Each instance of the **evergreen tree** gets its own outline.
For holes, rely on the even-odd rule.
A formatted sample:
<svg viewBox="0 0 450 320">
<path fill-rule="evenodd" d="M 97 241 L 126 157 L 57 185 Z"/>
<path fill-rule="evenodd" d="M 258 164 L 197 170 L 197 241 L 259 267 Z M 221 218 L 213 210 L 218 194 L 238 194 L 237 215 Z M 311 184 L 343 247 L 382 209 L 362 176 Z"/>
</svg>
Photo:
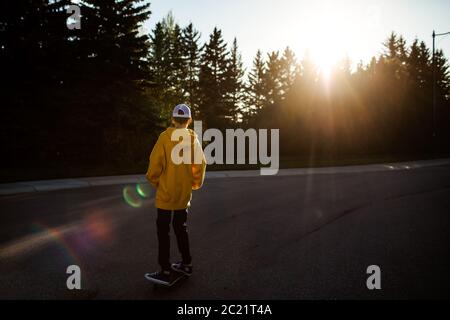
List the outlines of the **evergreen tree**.
<svg viewBox="0 0 450 320">
<path fill-rule="evenodd" d="M 426 87 L 430 87 L 432 79 L 432 70 L 430 50 L 427 48 L 426 44 L 422 41 L 421 40 L 418 52 L 418 59 L 417 63 L 418 67 L 418 79 L 421 87 L 425 88 Z"/>
<path fill-rule="evenodd" d="M 182 31 L 179 25 L 176 23 L 170 33 L 170 43 L 168 59 L 169 59 L 170 63 L 169 62 L 170 67 L 168 76 L 169 82 L 169 88 L 172 94 L 172 98 L 175 104 L 183 103 L 185 99 L 185 93 L 184 82 L 187 76 L 186 65 L 184 54 L 184 45 L 182 35 Z"/>
<path fill-rule="evenodd" d="M 281 91 L 284 99 L 292 87 L 295 81 L 299 71 L 297 63 L 294 52 L 288 47 L 287 47 L 284 52 L 280 62 L 281 72 L 280 78 L 281 84 Z"/>
<path fill-rule="evenodd" d="M 167 76 L 169 72 L 169 62 L 167 58 L 169 50 L 169 35 L 166 29 L 161 22 L 157 22 L 151 34 L 150 39 L 149 61 L 152 79 L 155 83 L 162 87 L 168 85 L 168 80 Z"/>
<path fill-rule="evenodd" d="M 436 127 L 437 135 L 436 144 L 442 148 L 448 148 L 450 136 L 450 132 L 448 124 L 450 120 L 450 78 L 448 61 L 441 49 L 435 51 L 435 66 L 436 92 Z"/>
<path fill-rule="evenodd" d="M 159 109 L 161 118 L 166 124 L 170 124 L 171 111 L 176 104 L 183 100 L 182 84 L 182 80 L 185 68 L 182 53 L 182 47 L 181 31 L 179 26 L 175 22 L 173 15 L 170 13 L 156 24 L 150 37 L 151 47 L 149 55 L 150 68 L 154 84 L 152 91 Z"/>
<path fill-rule="evenodd" d="M 404 65 L 407 60 L 408 56 L 408 53 L 406 41 L 403 36 L 401 36 L 398 38 L 397 47 L 397 55 L 399 60 L 402 65 Z"/>
<path fill-rule="evenodd" d="M 150 37 L 151 45 L 149 59 L 155 85 L 153 92 L 160 110 L 162 119 L 168 124 L 171 116 L 170 112 L 175 105 L 180 103 L 187 102 L 192 96 L 189 91 L 188 83 L 196 85 L 187 79 L 193 79 L 189 72 L 189 58 L 186 47 L 185 31 L 177 24 L 171 12 L 166 17 L 156 24 Z"/>
<path fill-rule="evenodd" d="M 282 67 L 281 69 L 282 64 L 281 60 L 279 56 L 279 52 L 273 52 L 268 54 L 267 69 L 265 80 L 265 84 L 267 99 L 267 104 L 272 105 L 279 103 L 282 99 L 283 95 L 282 80 Z"/>
<path fill-rule="evenodd" d="M 235 38 L 231 47 L 227 70 L 227 84 L 226 93 L 227 113 L 235 124 L 239 121 L 242 121 L 243 98 L 243 94 L 244 84 L 243 79 L 245 72 L 243 68 L 242 58 L 238 50 L 237 39 Z"/>
<path fill-rule="evenodd" d="M 186 102 L 191 106 L 194 117 L 200 117 L 199 108 L 199 81 L 200 63 L 201 47 L 199 43 L 200 35 L 198 31 L 194 27 L 191 22 L 188 26 L 183 29 L 183 55 L 186 65 L 186 76 L 184 82 L 185 96 Z"/>
<path fill-rule="evenodd" d="M 402 36 L 399 37 L 396 33 L 392 32 L 388 39 L 384 44 L 385 48 L 385 52 L 384 56 L 386 64 L 387 70 L 396 76 L 397 79 L 401 79 L 405 78 L 406 68 L 406 64 L 408 56 L 406 45 L 406 42 Z"/>
<path fill-rule="evenodd" d="M 420 64 L 419 50 L 419 44 L 417 39 L 416 38 L 410 48 L 409 54 L 407 60 L 407 69 L 409 77 L 409 79 L 415 86 L 420 87 L 423 85 L 421 77 L 421 72 L 422 72 Z"/>
<path fill-rule="evenodd" d="M 258 50 L 255 57 L 253 61 L 253 66 L 248 76 L 248 81 L 246 99 L 246 103 L 247 109 L 245 118 L 249 119 L 261 110 L 266 103 L 266 98 L 265 77 L 266 69 L 265 62 L 262 57 L 262 54 L 260 50 Z"/>
<path fill-rule="evenodd" d="M 143 0 L 106 0 L 102 1 L 88 0 L 82 0 L 83 5 L 82 9 L 86 22 L 86 28 L 82 28 L 84 37 L 89 43 L 92 50 L 91 56 L 95 57 L 94 62 L 101 70 L 105 76 L 122 77 L 135 80 L 148 77 L 148 64 L 144 57 L 146 57 L 149 47 L 148 36 L 139 33 L 139 27 L 150 17 L 149 3 L 140 4 Z"/>
<path fill-rule="evenodd" d="M 449 98 L 450 90 L 450 77 L 448 61 L 441 49 L 435 51 L 435 63 L 436 83 L 438 94 L 441 100 L 445 100 Z"/>
<path fill-rule="evenodd" d="M 171 105 L 168 102 L 167 88 L 170 87 L 169 77 L 170 69 L 170 62 L 168 58 L 170 46 L 170 37 L 166 27 L 164 26 L 162 22 L 157 22 L 150 36 L 149 64 L 151 81 L 153 82 L 153 87 L 151 90 L 157 106 L 160 111 L 160 117 L 163 119 L 168 120 Z"/>
<path fill-rule="evenodd" d="M 393 60 L 397 58 L 398 54 L 398 38 L 396 33 L 392 32 L 388 38 L 383 44 L 384 48 L 385 46 L 385 51 L 384 56 L 388 59 Z"/>
<path fill-rule="evenodd" d="M 89 132 L 92 141 L 97 141 L 96 149 L 100 151 L 101 157 L 94 156 L 95 161 L 105 161 L 104 157 L 111 158 L 110 154 L 115 154 L 114 160 L 122 162 L 133 160 L 137 154 L 130 143 L 130 139 L 138 138 L 133 142 L 144 144 L 143 138 L 147 135 L 139 134 L 138 128 L 142 126 L 149 128 L 145 121 L 149 119 L 154 119 L 155 111 L 150 104 L 145 81 L 150 79 L 149 74 L 149 67 L 147 58 L 149 47 L 148 37 L 139 31 L 142 24 L 150 15 L 149 4 L 139 0 L 107 0 L 103 1 L 83 0 L 82 5 L 83 19 L 80 40 L 80 44 L 88 55 L 83 58 L 84 80 L 79 84 L 80 96 L 85 97 L 86 101 L 73 110 L 72 118 L 78 118 L 75 114 L 81 111 L 90 120 L 86 122 L 73 122 L 72 127 Z M 81 127 L 85 123 L 89 128 Z"/>
<path fill-rule="evenodd" d="M 233 117 L 230 113 L 227 107 L 226 99 L 228 75 L 228 69 L 229 59 L 227 50 L 227 46 L 223 39 L 221 30 L 214 28 L 209 40 L 205 47 L 202 55 L 200 71 L 199 84 L 201 99 L 200 106 L 200 110 L 203 119 L 206 123 L 207 127 L 220 128 L 226 128 L 230 123 Z"/>
</svg>

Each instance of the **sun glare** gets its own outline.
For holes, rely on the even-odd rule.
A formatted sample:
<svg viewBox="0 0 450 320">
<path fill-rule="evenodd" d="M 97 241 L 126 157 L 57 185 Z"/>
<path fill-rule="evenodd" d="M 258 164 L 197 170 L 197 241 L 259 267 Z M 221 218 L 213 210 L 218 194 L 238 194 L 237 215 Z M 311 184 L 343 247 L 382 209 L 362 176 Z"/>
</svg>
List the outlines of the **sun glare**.
<svg viewBox="0 0 450 320">
<path fill-rule="evenodd" d="M 332 54 L 328 54 L 328 52 L 316 52 L 312 51 L 312 57 L 314 62 L 317 66 L 318 67 L 318 71 L 323 79 L 327 81 L 330 79 L 332 71 L 333 68 L 338 61 L 338 59 Z"/>
<path fill-rule="evenodd" d="M 307 51 L 313 61 L 316 65 L 322 79 L 326 81 L 330 80 L 333 69 L 347 56 L 351 57 L 356 53 L 358 44 L 351 40 L 358 31 L 353 27 L 347 12 L 343 12 L 337 7 L 329 6 L 314 9 L 304 23 L 310 27 L 308 32 L 303 40 Z"/>
<path fill-rule="evenodd" d="M 329 80 L 333 69 L 346 55 L 345 50 L 342 46 L 342 43 L 339 43 L 339 39 L 337 34 L 333 31 L 324 26 L 322 31 L 319 29 L 317 33 L 318 35 L 317 40 L 311 43 L 311 49 L 310 49 L 312 58 L 315 63 L 316 64 L 321 75 L 324 80 Z"/>
</svg>

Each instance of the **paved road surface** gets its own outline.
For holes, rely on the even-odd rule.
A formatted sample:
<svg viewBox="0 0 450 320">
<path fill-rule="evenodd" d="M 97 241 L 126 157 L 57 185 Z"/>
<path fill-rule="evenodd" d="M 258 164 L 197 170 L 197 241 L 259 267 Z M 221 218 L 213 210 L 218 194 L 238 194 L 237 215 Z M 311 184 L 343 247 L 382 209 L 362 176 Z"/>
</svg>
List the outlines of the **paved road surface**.
<svg viewBox="0 0 450 320">
<path fill-rule="evenodd" d="M 413 298 L 450 298 L 450 166 L 442 166 L 399 171 L 340 173 L 291 176 L 225 178 L 207 180 L 203 189 L 195 193 L 189 224 L 195 271 L 190 279 L 170 290 L 156 288 L 144 279 L 144 273 L 156 269 L 157 246 L 155 230 L 155 212 L 151 193 L 143 200 L 133 193 L 135 184 L 126 189 L 132 201 L 126 202 L 123 196 L 125 185 L 105 186 L 14 195 L 0 197 L 0 298 L 51 299 L 242 299 L 337 299 L 360 298 L 368 299 Z M 66 267 L 74 263 L 81 267 L 83 291 L 66 290 Z M 370 292 L 366 287 L 366 268 L 370 265 L 380 265 L 382 290 Z M 174 240 L 172 257 L 178 258 Z"/>
</svg>

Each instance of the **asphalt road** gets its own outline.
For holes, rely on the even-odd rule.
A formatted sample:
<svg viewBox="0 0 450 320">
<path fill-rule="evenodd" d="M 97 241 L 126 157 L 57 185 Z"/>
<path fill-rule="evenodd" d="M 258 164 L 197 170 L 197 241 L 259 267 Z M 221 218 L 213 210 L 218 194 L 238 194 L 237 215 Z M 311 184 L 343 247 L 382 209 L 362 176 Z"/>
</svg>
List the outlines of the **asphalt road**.
<svg viewBox="0 0 450 320">
<path fill-rule="evenodd" d="M 144 273 L 156 270 L 157 246 L 153 197 L 151 193 L 144 199 L 132 194 L 135 186 L 129 184 L 133 207 L 123 197 L 124 185 L 97 187 L 26 194 L 0 197 L 0 299 L 379 299 L 450 298 L 450 166 L 437 166 L 427 168 L 397 171 L 270 177 L 226 178 L 207 180 L 203 189 L 195 192 L 189 219 L 189 226 L 194 266 L 194 276 L 170 289 L 159 288 L 144 280 Z M 66 288 L 66 267 L 75 263 L 81 267 L 82 291 L 71 291 Z M 378 265 L 381 269 L 381 290 L 368 290 L 366 285 L 368 265 Z M 172 237 L 173 261 L 178 259 L 176 243 Z"/>
</svg>

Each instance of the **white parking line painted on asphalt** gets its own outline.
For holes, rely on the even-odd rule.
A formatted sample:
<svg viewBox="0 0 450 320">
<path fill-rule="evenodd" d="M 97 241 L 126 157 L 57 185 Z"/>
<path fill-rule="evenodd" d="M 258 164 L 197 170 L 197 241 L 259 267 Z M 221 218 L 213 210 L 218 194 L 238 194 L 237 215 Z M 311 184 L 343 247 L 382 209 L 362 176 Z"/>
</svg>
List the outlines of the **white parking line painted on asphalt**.
<svg viewBox="0 0 450 320">
<path fill-rule="evenodd" d="M 24 193 L 61 190 L 89 187 L 141 183 L 147 183 L 145 175 L 125 175 L 123 176 L 117 176 L 95 177 L 72 179 L 47 180 L 23 182 L 0 184 L 0 195 L 10 195 Z M 393 163 L 334 167 L 280 169 L 276 176 L 293 176 L 302 175 L 325 174 L 356 173 L 403 170 L 410 170 L 420 168 L 450 164 L 450 159 L 437 159 L 433 160 L 427 160 L 412 162 Z M 207 171 L 205 179 L 231 178 L 248 177 L 260 177 L 260 170 L 236 170 L 234 171 Z"/>
</svg>

